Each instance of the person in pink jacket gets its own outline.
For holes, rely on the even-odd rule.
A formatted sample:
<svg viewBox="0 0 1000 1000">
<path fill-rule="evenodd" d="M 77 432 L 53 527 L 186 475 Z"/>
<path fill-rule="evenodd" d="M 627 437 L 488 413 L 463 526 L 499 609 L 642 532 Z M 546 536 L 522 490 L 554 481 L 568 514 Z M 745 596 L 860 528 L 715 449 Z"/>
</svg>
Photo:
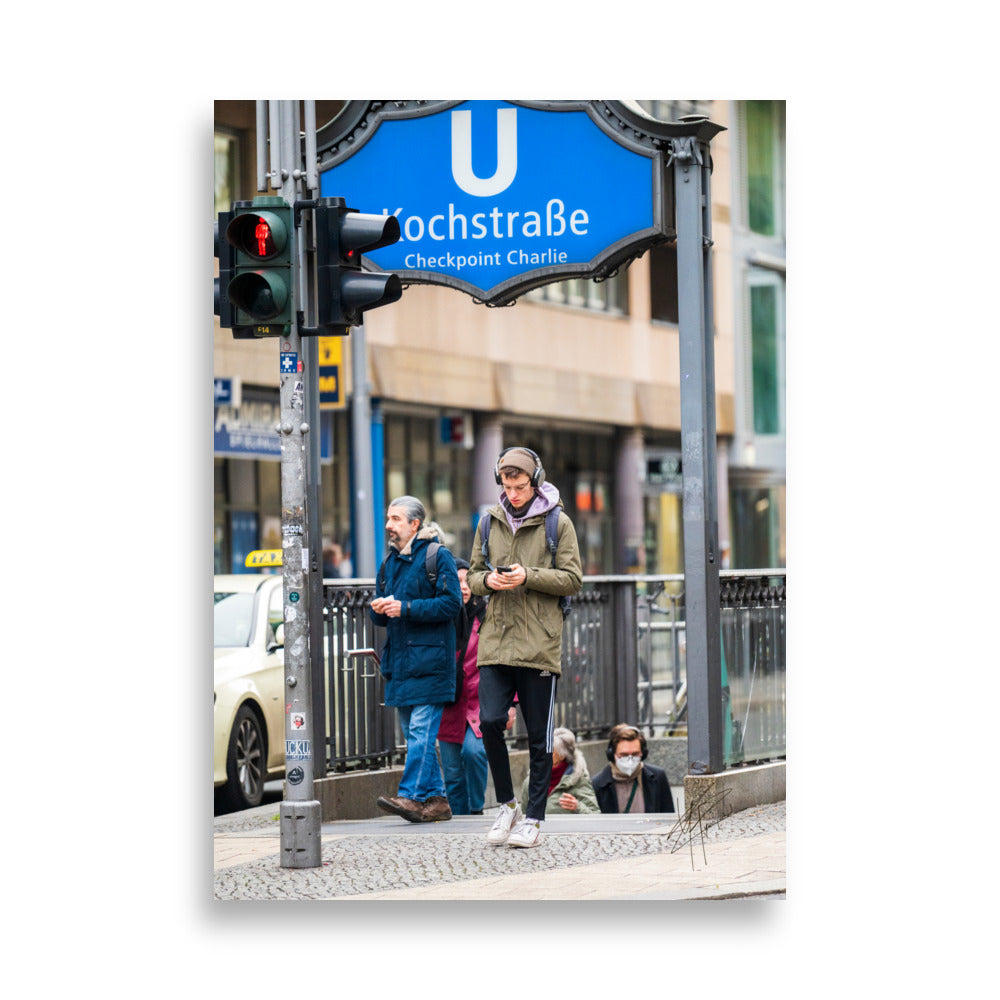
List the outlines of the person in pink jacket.
<svg viewBox="0 0 1000 1000">
<path fill-rule="evenodd" d="M 453 815 L 483 814 L 488 767 L 479 720 L 479 676 L 477 664 L 478 634 L 486 606 L 484 598 L 473 596 L 467 582 L 468 562 L 460 558 L 455 559 L 464 604 L 456 620 L 456 655 L 461 679 L 457 684 L 457 700 L 444 708 L 438 733 L 438 746 L 449 804 Z M 508 730 L 513 721 L 514 710 L 510 709 Z"/>
</svg>

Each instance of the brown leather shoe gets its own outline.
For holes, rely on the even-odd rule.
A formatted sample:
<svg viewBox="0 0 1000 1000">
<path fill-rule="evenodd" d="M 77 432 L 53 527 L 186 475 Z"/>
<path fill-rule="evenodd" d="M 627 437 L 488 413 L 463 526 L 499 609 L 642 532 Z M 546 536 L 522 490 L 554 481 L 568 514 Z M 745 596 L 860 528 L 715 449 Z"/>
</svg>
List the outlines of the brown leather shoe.
<svg viewBox="0 0 1000 1000">
<path fill-rule="evenodd" d="M 450 806 L 446 797 L 438 796 L 428 798 L 423 804 L 422 811 L 422 822 L 432 822 L 448 820 L 452 819 L 452 812 Z"/>
<path fill-rule="evenodd" d="M 411 822 L 422 822 L 422 807 L 420 803 L 404 797 L 390 797 L 380 796 L 377 800 L 377 807 L 386 812 L 398 815 Z"/>
</svg>

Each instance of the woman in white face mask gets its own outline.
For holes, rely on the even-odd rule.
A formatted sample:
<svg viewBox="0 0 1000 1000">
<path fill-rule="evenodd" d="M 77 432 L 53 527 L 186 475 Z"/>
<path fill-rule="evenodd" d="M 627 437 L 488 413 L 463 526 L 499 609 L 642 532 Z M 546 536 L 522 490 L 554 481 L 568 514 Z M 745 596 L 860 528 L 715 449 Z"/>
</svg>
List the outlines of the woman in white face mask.
<svg viewBox="0 0 1000 1000">
<path fill-rule="evenodd" d="M 675 812 L 669 782 L 663 770 L 646 762 L 648 751 L 643 733 L 633 726 L 619 724 L 612 729 L 607 750 L 609 765 L 596 775 L 592 782 L 601 813 L 671 813 Z"/>
</svg>

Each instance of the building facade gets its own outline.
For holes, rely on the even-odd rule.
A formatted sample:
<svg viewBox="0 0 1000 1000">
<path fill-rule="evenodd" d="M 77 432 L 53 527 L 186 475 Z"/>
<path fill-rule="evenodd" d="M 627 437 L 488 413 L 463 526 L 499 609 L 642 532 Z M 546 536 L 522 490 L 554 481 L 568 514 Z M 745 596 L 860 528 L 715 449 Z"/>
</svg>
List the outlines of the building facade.
<svg viewBox="0 0 1000 1000">
<path fill-rule="evenodd" d="M 657 246 L 604 282 L 570 279 L 525 294 L 511 307 L 487 308 L 461 292 L 436 286 L 410 285 L 399 302 L 365 315 L 364 342 L 371 404 L 376 492 L 383 500 L 406 493 L 421 497 L 459 555 L 468 556 L 479 511 L 498 497 L 492 470 L 501 448 L 520 443 L 536 450 L 577 527 L 585 573 L 683 572 L 682 484 L 676 254 L 672 245 Z M 785 565 L 785 221 L 784 202 L 785 114 L 783 101 L 640 101 L 647 113 L 668 120 L 699 112 L 727 128 L 712 141 L 712 248 L 720 548 L 733 569 Z M 246 551 L 280 547 L 277 340 L 236 340 L 214 320 L 215 428 L 215 571 L 241 571 Z M 380 549 L 384 511 L 352 511 L 349 355 L 359 341 L 343 337 L 339 405 L 323 412 L 321 478 L 323 537 L 350 550 L 354 517 L 374 516 Z M 215 110 L 216 212 L 257 195 L 254 101 L 218 101 Z M 318 125 L 336 115 L 340 102 L 317 102 Z M 357 575 L 372 575 L 374 567 L 354 566 Z"/>
</svg>

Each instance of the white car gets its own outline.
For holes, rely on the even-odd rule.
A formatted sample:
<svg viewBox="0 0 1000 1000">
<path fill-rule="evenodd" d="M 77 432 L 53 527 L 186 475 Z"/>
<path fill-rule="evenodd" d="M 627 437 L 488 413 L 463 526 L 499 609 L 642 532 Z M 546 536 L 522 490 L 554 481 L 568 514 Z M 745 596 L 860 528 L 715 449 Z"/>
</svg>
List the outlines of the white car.
<svg viewBox="0 0 1000 1000">
<path fill-rule="evenodd" d="M 284 776 L 285 746 L 283 615 L 282 579 L 281 575 L 239 574 L 215 576 L 214 637 L 214 781 L 217 807 L 233 810 L 252 807 L 261 804 L 265 781 Z"/>
</svg>

